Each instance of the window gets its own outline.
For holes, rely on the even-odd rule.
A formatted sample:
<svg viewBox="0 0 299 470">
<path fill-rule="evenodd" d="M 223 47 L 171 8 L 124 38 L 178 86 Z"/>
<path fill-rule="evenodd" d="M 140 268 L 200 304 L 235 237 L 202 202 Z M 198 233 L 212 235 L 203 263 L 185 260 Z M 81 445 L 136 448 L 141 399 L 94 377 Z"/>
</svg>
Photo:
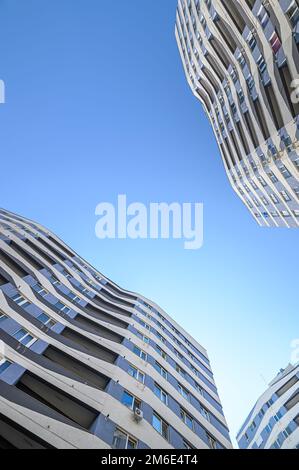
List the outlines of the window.
<svg viewBox="0 0 299 470">
<path fill-rule="evenodd" d="M 82 290 L 82 294 L 83 293 L 87 295 L 88 295 L 92 293 L 88 290 L 90 289 L 85 288 Z"/>
<path fill-rule="evenodd" d="M 276 449 L 280 449 L 280 441 L 278 438 L 273 444 L 273 448 Z"/>
<path fill-rule="evenodd" d="M 265 196 L 262 196 L 261 199 L 263 203 L 265 206 L 269 205 L 269 201 L 267 200 Z"/>
<path fill-rule="evenodd" d="M 253 431 L 254 431 L 254 430 L 256 427 L 256 425 L 254 421 L 253 421 L 250 426 L 250 430 Z"/>
<path fill-rule="evenodd" d="M 136 449 L 138 445 L 138 441 L 134 438 L 117 428 L 114 434 L 113 443 L 112 447 L 115 449 Z"/>
<path fill-rule="evenodd" d="M 141 401 L 137 398 L 130 394 L 129 392 L 125 391 L 124 390 L 121 402 L 126 406 L 131 409 L 134 410 L 137 408 L 141 409 Z"/>
<path fill-rule="evenodd" d="M 168 395 L 160 386 L 155 383 L 154 386 L 154 392 L 157 397 L 167 406 L 168 404 Z"/>
<path fill-rule="evenodd" d="M 17 294 L 13 296 L 12 299 L 13 300 L 20 306 L 23 306 L 21 307 L 25 308 L 30 305 L 30 302 L 21 295 L 19 294 Z"/>
<path fill-rule="evenodd" d="M 272 427 L 270 423 L 268 423 L 265 428 L 266 431 L 269 435 L 272 431 Z"/>
<path fill-rule="evenodd" d="M 28 347 L 29 347 L 37 341 L 37 338 L 33 337 L 28 331 L 22 328 L 22 329 L 19 330 L 12 336 L 16 339 L 22 344 Z"/>
<path fill-rule="evenodd" d="M 193 429 L 193 419 L 185 410 L 181 409 L 180 414 L 182 420 L 192 431 Z"/>
<path fill-rule="evenodd" d="M 149 344 L 150 340 L 147 336 L 143 335 L 142 339 L 145 343 Z"/>
<path fill-rule="evenodd" d="M 287 438 L 292 434 L 292 430 L 288 425 L 288 427 L 284 429 L 283 434 L 285 438 Z"/>
<path fill-rule="evenodd" d="M 217 442 L 208 432 L 207 434 L 208 444 L 210 449 L 217 449 Z"/>
<path fill-rule="evenodd" d="M 202 406 L 200 408 L 200 412 L 201 414 L 206 420 L 210 421 L 210 415 L 208 411 Z"/>
<path fill-rule="evenodd" d="M 156 360 L 155 364 L 155 368 L 159 373 L 161 376 L 167 380 L 167 372 Z"/>
<path fill-rule="evenodd" d="M 286 202 L 289 202 L 291 199 L 289 195 L 286 191 L 281 191 L 281 194 L 283 198 Z"/>
<path fill-rule="evenodd" d="M 186 441 L 184 439 L 183 444 L 183 449 L 185 449 L 190 450 L 195 448 L 190 445 L 192 444 L 190 444 Z"/>
<path fill-rule="evenodd" d="M 264 416 L 265 412 L 263 408 L 262 408 L 259 413 L 259 416 L 261 420 L 263 416 Z"/>
<path fill-rule="evenodd" d="M 49 293 L 38 283 L 36 284 L 32 287 L 33 290 L 43 297 L 47 295 Z"/>
<path fill-rule="evenodd" d="M 79 303 L 81 300 L 81 298 L 73 293 L 71 292 L 70 291 L 68 295 L 71 299 L 73 303 L 74 302 Z"/>
<path fill-rule="evenodd" d="M 55 304 L 55 307 L 61 312 L 68 314 L 70 312 L 70 308 L 69 308 L 64 304 L 59 301 Z"/>
<path fill-rule="evenodd" d="M 190 395 L 188 390 L 187 390 L 180 384 L 178 384 L 178 390 L 181 395 L 187 400 L 191 399 L 190 398 Z"/>
<path fill-rule="evenodd" d="M 150 326 L 142 320 L 140 320 L 140 324 L 145 328 L 148 330 L 150 330 Z"/>
<path fill-rule="evenodd" d="M 278 411 L 274 416 L 275 421 L 278 422 L 282 417 L 282 415 L 280 411 Z"/>
<path fill-rule="evenodd" d="M 263 439 L 261 435 L 256 439 L 256 443 L 258 447 L 262 447 L 261 446 L 263 442 Z"/>
<path fill-rule="evenodd" d="M 178 350 L 174 349 L 174 352 L 177 357 L 181 360 L 183 361 L 184 359 L 184 357 Z"/>
<path fill-rule="evenodd" d="M 271 194 L 270 195 L 270 196 L 272 200 L 275 204 L 278 204 L 280 202 L 276 195 L 273 193 Z"/>
<path fill-rule="evenodd" d="M 157 344 L 156 347 L 157 351 L 163 359 L 167 360 L 167 355 L 165 351 L 161 349 Z"/>
<path fill-rule="evenodd" d="M 268 176 L 271 180 L 274 184 L 275 183 L 278 182 L 278 178 L 276 176 L 273 172 L 269 172 L 268 175 Z"/>
<path fill-rule="evenodd" d="M 48 328 L 52 328 L 55 324 L 55 323 L 49 316 L 44 313 L 42 313 L 37 317 L 37 321 L 38 320 L 48 327 Z"/>
<path fill-rule="evenodd" d="M 198 392 L 203 396 L 204 394 L 202 387 L 196 382 L 195 383 L 195 387 Z"/>
<path fill-rule="evenodd" d="M 0 359 L 0 374 L 6 370 L 12 363 L 8 360 L 4 359 Z"/>
<path fill-rule="evenodd" d="M 287 179 L 290 177 L 291 177 L 291 175 L 288 169 L 283 165 L 279 168 L 283 176 Z"/>
<path fill-rule="evenodd" d="M 260 183 L 261 183 L 263 187 L 267 186 L 267 184 L 263 177 L 262 176 L 258 176 L 258 179 Z"/>
<path fill-rule="evenodd" d="M 158 332 L 156 332 L 156 335 L 161 342 L 166 343 L 166 339 Z"/>
<path fill-rule="evenodd" d="M 295 27 L 296 26 L 299 19 L 299 9 L 297 4 L 295 0 L 293 0 L 289 6 L 287 11 L 286 12 L 287 15 L 293 27 Z"/>
<path fill-rule="evenodd" d="M 6 319 L 7 317 L 4 313 L 0 312 L 0 323 Z"/>
<path fill-rule="evenodd" d="M 176 371 L 181 375 L 184 377 L 186 376 L 186 372 L 177 364 L 176 365 Z"/>
<path fill-rule="evenodd" d="M 128 369 L 128 374 L 132 377 L 139 381 L 140 383 L 144 384 L 145 378 L 145 374 L 138 369 L 133 366 L 129 364 Z"/>
<path fill-rule="evenodd" d="M 152 425 L 156 431 L 160 434 L 167 440 L 169 439 L 169 425 L 160 417 L 155 413 L 153 413 L 152 421 Z"/>
<path fill-rule="evenodd" d="M 270 44 L 275 55 L 278 52 L 281 46 L 281 42 L 276 32 L 273 32 L 273 33 L 270 39 Z"/>
<path fill-rule="evenodd" d="M 134 346 L 133 352 L 143 360 L 146 361 L 147 359 L 147 354 L 139 348 L 136 346 Z"/>
<path fill-rule="evenodd" d="M 55 277 L 53 276 L 52 275 L 49 279 L 52 284 L 55 285 L 60 284 L 60 281 Z"/>
</svg>

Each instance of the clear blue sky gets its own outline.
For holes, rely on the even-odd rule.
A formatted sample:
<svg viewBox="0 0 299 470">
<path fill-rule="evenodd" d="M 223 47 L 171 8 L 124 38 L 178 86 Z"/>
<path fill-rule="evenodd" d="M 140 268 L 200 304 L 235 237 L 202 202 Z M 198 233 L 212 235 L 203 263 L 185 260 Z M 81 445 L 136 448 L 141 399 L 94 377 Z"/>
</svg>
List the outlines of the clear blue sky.
<svg viewBox="0 0 299 470">
<path fill-rule="evenodd" d="M 113 0 L 0 0 L 0 77 L 6 82 L 7 104 L 0 106 L 1 206 L 37 220 L 49 227 L 104 273 L 124 287 L 139 292 L 155 301 L 208 349 L 228 421 L 233 437 L 259 395 L 278 370 L 290 361 L 290 341 L 298 336 L 298 231 L 283 229 L 260 229 L 232 190 L 227 180 L 211 129 L 200 106 L 187 86 L 174 37 L 176 0 Z M 103 201 L 114 202 L 119 193 L 126 193 L 130 202 L 203 202 L 205 206 L 205 244 L 200 251 L 184 251 L 181 241 L 98 240 L 94 234 L 96 205 Z"/>
</svg>

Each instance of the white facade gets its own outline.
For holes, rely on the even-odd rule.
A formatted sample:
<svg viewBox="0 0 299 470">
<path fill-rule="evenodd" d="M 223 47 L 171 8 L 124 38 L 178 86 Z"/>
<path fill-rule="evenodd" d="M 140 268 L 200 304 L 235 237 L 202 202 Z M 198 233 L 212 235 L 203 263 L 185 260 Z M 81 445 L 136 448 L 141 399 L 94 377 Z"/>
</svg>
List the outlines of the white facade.
<svg viewBox="0 0 299 470">
<path fill-rule="evenodd" d="M 240 448 L 253 449 L 261 448 L 266 449 L 299 449 L 299 363 L 294 366 L 290 365 L 285 369 L 281 371 L 270 384 L 266 392 L 260 397 L 246 420 L 237 436 L 237 440 Z"/>
<path fill-rule="evenodd" d="M 137 294 L 122 289 L 91 266 L 53 234 L 39 224 L 0 209 L 0 448 L 28 446 L 29 441 L 32 448 L 52 446 L 59 448 L 189 448 L 231 448 L 230 438 L 206 350 L 154 303 Z"/>
<path fill-rule="evenodd" d="M 203 106 L 215 133 L 227 175 L 233 188 L 259 224 L 268 227 L 299 227 L 299 146 L 298 142 L 299 126 L 299 96 L 295 90 L 299 72 L 299 4 L 297 0 L 271 0 L 264 2 L 257 0 L 179 0 L 176 21 L 176 37 L 186 76 L 193 93 Z"/>
</svg>

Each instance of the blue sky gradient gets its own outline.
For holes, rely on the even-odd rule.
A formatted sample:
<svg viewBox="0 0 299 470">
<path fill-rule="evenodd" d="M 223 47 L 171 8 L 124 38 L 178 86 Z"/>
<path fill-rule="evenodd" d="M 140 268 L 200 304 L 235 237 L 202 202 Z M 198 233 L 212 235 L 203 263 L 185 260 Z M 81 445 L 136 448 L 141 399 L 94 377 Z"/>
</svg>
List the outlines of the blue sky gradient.
<svg viewBox="0 0 299 470">
<path fill-rule="evenodd" d="M 139 292 L 158 303 L 208 350 L 233 438 L 259 395 L 278 370 L 291 360 L 291 340 L 298 337 L 298 230 L 259 228 L 229 185 L 212 131 L 200 106 L 187 86 L 175 41 L 174 30 L 176 0 L 131 1 L 77 0 L 0 0 L 0 76 L 6 83 L 6 104 L 0 106 L 1 206 L 41 222 L 67 242 L 81 255 L 123 287 Z M 203 202 L 205 210 L 205 241 L 200 251 L 185 251 L 180 240 L 98 240 L 95 235 L 95 207 L 101 201 L 116 202 L 117 194 L 127 194 L 128 202 Z"/>
</svg>

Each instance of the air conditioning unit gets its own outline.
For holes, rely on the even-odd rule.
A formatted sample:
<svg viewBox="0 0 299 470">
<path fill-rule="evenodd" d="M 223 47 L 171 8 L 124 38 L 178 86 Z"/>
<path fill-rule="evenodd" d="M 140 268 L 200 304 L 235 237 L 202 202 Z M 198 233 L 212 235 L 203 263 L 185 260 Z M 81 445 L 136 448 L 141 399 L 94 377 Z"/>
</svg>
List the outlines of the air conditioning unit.
<svg viewBox="0 0 299 470">
<path fill-rule="evenodd" d="M 136 422 L 140 422 L 143 418 L 143 411 L 141 409 L 137 408 L 135 408 L 134 411 L 134 418 Z"/>
</svg>

